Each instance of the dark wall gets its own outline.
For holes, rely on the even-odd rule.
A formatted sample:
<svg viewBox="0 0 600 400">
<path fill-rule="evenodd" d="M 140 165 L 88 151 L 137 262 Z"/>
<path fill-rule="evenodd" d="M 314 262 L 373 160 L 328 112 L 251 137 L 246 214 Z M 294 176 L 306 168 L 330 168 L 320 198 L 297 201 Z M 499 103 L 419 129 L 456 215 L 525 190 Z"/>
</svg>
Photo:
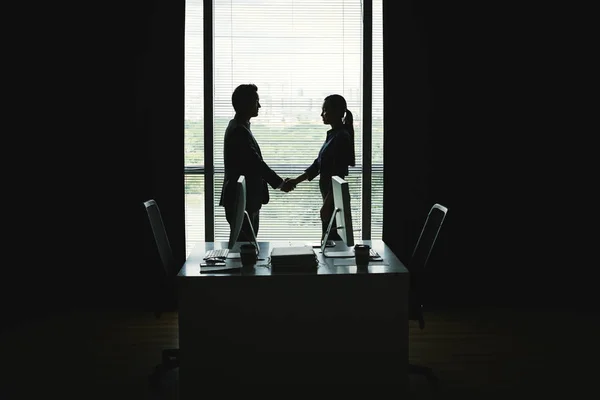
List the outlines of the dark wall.
<svg viewBox="0 0 600 400">
<path fill-rule="evenodd" d="M 70 190 L 76 194 L 78 215 L 71 215 L 71 223 L 77 227 L 73 239 L 76 255 L 92 267 L 81 272 L 74 284 L 63 281 L 64 274 L 57 274 L 54 280 L 64 294 L 58 303 L 66 307 L 152 307 L 154 292 L 160 288 L 161 266 L 143 203 L 152 198 L 158 202 L 176 258 L 182 262 L 185 256 L 183 172 L 184 63 L 184 1 L 141 2 L 125 25 L 120 25 L 116 16 L 111 17 L 111 30 L 103 23 L 98 31 L 98 44 L 90 49 L 93 55 L 84 74 L 84 82 L 93 82 L 93 90 L 85 86 L 86 100 L 98 95 L 88 113 L 95 123 L 86 122 L 84 149 L 89 149 L 84 155 L 84 178 Z"/>
<path fill-rule="evenodd" d="M 95 58 L 106 62 L 110 66 L 108 75 L 103 74 L 101 68 L 93 68 L 99 80 L 100 101 L 95 116 L 104 122 L 99 130 L 94 130 L 89 145 L 94 150 L 87 155 L 87 165 L 94 165 L 88 184 L 93 195 L 88 202 L 98 201 L 101 211 L 96 214 L 91 206 L 88 213 L 95 223 L 81 228 L 93 232 L 94 242 L 80 246 L 79 253 L 86 253 L 90 246 L 94 247 L 95 258 L 91 260 L 97 271 L 82 274 L 90 284 L 79 297 L 83 306 L 136 307 L 152 308 L 156 290 L 161 288 L 162 269 L 143 202 L 154 198 L 159 205 L 175 256 L 182 263 L 185 257 L 183 148 L 184 110 L 184 24 L 185 1 L 157 1 L 141 2 L 125 25 L 118 25 L 119 18 L 113 16 L 110 20 L 114 22 L 111 29 L 101 29 L 99 36 L 100 46 L 94 48 Z M 71 307 L 75 303 L 70 299 L 67 303 Z"/>
<path fill-rule="evenodd" d="M 11 101 L 7 115 L 11 122 L 10 140 L 5 143 L 5 160 L 13 159 L 14 166 L 5 170 L 4 198 L 6 250 L 0 294 L 0 304 L 7 323 L 58 310 L 95 307 L 151 307 L 153 291 L 160 276 L 161 268 L 143 204 L 146 199 L 154 198 L 159 202 L 176 257 L 184 261 L 183 137 L 184 70 L 183 57 L 184 1 L 139 1 L 130 14 L 126 8 L 94 7 L 90 10 L 76 9 L 83 18 L 72 18 L 73 13 L 49 12 L 28 32 L 36 38 L 35 44 L 18 42 L 25 50 L 13 55 L 4 54 L 20 67 L 10 73 Z"/>
<path fill-rule="evenodd" d="M 175 257 L 182 263 L 185 259 L 184 164 L 184 51 L 185 1 L 166 2 L 161 0 L 144 4 L 144 14 L 139 16 L 138 44 L 132 48 L 136 55 L 136 131 L 145 147 L 142 151 L 148 162 L 145 168 L 139 171 L 140 175 L 149 179 L 148 185 L 138 199 L 139 208 L 138 219 L 146 239 L 139 253 L 145 255 L 145 262 L 138 267 L 143 270 L 147 266 L 153 266 L 155 271 L 160 269 L 159 278 L 162 273 L 161 265 L 156 268 L 157 253 L 142 202 L 151 198 L 157 201 L 163 218 Z"/>
<path fill-rule="evenodd" d="M 545 10 L 496 8 L 490 4 L 467 8 L 448 3 L 384 1 L 385 156 L 384 239 L 407 262 L 430 206 L 437 201 L 450 209 L 429 266 L 430 277 L 429 300 L 433 305 L 533 305 L 589 307 L 594 296 L 593 269 L 585 255 L 585 221 L 590 221 L 584 203 L 593 186 L 586 161 L 589 156 L 580 141 L 581 118 L 586 119 L 580 88 L 588 85 L 585 63 L 577 53 L 586 36 L 568 42 L 569 19 L 545 15 Z"/>
<path fill-rule="evenodd" d="M 408 263 L 428 211 L 434 203 L 440 203 L 450 209 L 428 266 L 430 273 L 429 302 L 436 305 L 455 304 L 471 304 L 481 288 L 481 270 L 487 270 L 497 261 L 485 256 L 490 245 L 480 238 L 490 228 L 482 221 L 478 225 L 475 216 L 480 212 L 485 213 L 484 203 L 497 205 L 498 199 L 488 195 L 489 169 L 492 165 L 489 145 L 492 135 L 483 115 L 480 103 L 490 96 L 478 90 L 486 80 L 477 85 L 483 61 L 479 57 L 485 52 L 475 49 L 469 29 L 474 25 L 456 10 L 419 2 L 388 2 L 384 3 L 384 44 L 385 158 L 384 239 L 404 262 Z M 501 298 L 489 298 L 485 301 L 494 301 Z M 482 163 L 485 158 L 490 162 Z"/>
</svg>

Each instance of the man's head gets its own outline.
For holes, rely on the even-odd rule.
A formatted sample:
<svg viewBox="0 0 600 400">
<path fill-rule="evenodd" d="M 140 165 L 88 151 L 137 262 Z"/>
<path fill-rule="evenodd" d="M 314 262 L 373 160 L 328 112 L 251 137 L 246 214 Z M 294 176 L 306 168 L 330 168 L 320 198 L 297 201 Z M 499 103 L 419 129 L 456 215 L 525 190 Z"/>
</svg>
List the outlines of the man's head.
<svg viewBox="0 0 600 400">
<path fill-rule="evenodd" d="M 257 91 L 257 86 L 253 84 L 242 84 L 235 89 L 232 95 L 232 105 L 237 115 L 242 116 L 249 119 L 258 115 L 258 109 L 260 108 L 259 97 Z"/>
</svg>

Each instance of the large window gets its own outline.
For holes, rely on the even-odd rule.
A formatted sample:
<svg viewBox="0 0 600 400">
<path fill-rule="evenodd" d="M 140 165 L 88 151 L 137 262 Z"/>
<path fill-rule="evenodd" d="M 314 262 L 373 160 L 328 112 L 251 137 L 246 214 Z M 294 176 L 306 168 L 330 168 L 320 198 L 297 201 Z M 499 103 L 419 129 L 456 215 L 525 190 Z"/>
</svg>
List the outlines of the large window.
<svg viewBox="0 0 600 400">
<path fill-rule="evenodd" d="M 252 130 L 261 148 L 264 160 L 283 177 L 296 177 L 313 162 L 330 126 L 323 124 L 320 116 L 323 99 L 329 94 L 338 93 L 345 97 L 354 116 L 357 162 L 347 178 L 351 187 L 353 220 L 356 238 L 364 237 L 361 228 L 370 233 L 370 239 L 381 239 L 383 210 L 383 95 L 382 0 L 335 0 L 324 2 L 313 0 L 215 0 L 207 7 L 202 0 L 186 0 L 185 60 L 185 86 L 186 238 L 188 255 L 194 243 L 199 240 L 227 240 L 230 231 L 222 209 L 218 204 L 223 177 L 223 138 L 226 126 L 234 114 L 230 95 L 237 85 L 244 83 L 257 84 L 262 106 L 258 116 L 252 119 Z M 311 182 L 305 181 L 289 194 L 272 189 L 270 203 L 262 208 L 259 240 L 285 239 L 318 241 L 321 233 L 319 214 L 321 200 L 317 178 Z M 364 73 L 365 49 L 372 52 L 372 79 L 364 80 Z M 363 140 L 370 140 L 371 150 L 365 166 L 363 154 Z M 372 30 L 363 28 L 370 26 L 365 10 L 372 6 Z M 370 205 L 368 218 L 363 218 L 363 204 Z M 368 107 L 363 106 L 365 95 L 373 100 Z M 211 11 L 212 18 L 204 18 L 205 9 Z M 204 48 L 212 48 L 211 57 L 206 56 Z M 208 159 L 213 160 L 210 169 L 205 164 Z M 205 37 L 204 32 L 212 32 L 212 38 Z M 210 115 L 212 121 L 205 121 L 205 115 Z"/>
</svg>

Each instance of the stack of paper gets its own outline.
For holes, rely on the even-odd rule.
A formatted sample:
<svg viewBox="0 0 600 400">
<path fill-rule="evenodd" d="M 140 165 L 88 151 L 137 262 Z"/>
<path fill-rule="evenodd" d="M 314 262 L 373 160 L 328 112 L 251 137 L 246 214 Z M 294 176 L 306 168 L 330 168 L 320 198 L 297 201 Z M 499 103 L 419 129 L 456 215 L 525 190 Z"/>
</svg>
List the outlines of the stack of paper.
<svg viewBox="0 0 600 400">
<path fill-rule="evenodd" d="M 282 247 L 274 247 L 271 251 L 271 265 L 274 270 L 290 270 L 315 269 L 318 265 L 317 255 L 311 246 L 284 246 Z"/>
</svg>

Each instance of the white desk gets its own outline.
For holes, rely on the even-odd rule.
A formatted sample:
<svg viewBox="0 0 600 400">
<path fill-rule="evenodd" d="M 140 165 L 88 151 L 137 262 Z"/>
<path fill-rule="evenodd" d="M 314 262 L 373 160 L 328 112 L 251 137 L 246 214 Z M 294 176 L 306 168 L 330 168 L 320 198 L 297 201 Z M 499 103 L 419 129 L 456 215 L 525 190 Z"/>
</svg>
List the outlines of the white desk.
<svg viewBox="0 0 600 400">
<path fill-rule="evenodd" d="M 323 258 L 318 248 L 319 267 L 309 272 L 286 274 L 274 272 L 269 266 L 260 266 L 223 273 L 200 273 L 200 264 L 206 250 L 227 244 L 203 242 L 196 245 L 177 277 L 179 302 L 180 399 L 196 398 L 205 392 L 204 385 L 211 382 L 223 384 L 248 383 L 382 383 L 399 385 L 400 391 L 408 389 L 408 270 L 382 241 L 360 241 L 370 245 L 383 257 L 383 261 L 371 262 L 367 269 L 357 269 L 353 259 Z M 260 258 L 267 259 L 272 247 L 305 244 L 298 242 L 260 242 Z M 339 243 L 332 251 L 343 250 Z"/>
</svg>

